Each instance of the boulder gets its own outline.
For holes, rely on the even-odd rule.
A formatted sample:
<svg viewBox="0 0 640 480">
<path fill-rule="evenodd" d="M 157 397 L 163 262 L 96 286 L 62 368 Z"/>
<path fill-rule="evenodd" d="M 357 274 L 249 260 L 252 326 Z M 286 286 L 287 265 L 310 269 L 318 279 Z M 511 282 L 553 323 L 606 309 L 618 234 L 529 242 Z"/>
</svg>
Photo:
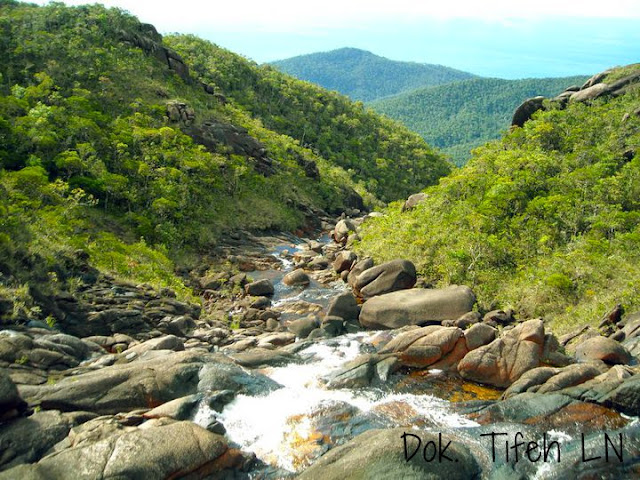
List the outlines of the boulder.
<svg viewBox="0 0 640 480">
<path fill-rule="evenodd" d="M 511 125 L 521 127 L 529 120 L 530 120 L 534 113 L 539 110 L 543 109 L 543 103 L 546 98 L 542 96 L 538 96 L 526 100 L 519 106 L 515 110 L 512 120 Z"/>
<path fill-rule="evenodd" d="M 270 280 L 266 279 L 262 279 L 245 285 L 245 291 L 248 295 L 255 296 L 272 296 L 274 293 L 274 287 Z"/>
<path fill-rule="evenodd" d="M 200 478 L 220 476 L 226 469 L 238 466 L 242 461 L 242 457 L 228 448 L 224 437 L 211 433 L 191 422 L 178 422 L 115 432 L 96 441 L 87 441 L 43 458 L 36 464 L 19 466 L 1 473 L 0 479 L 27 478 L 31 479 L 64 480 L 71 478 L 97 479 L 108 478 L 118 479 L 150 478 L 165 479 L 181 477 Z"/>
<path fill-rule="evenodd" d="M 525 373 L 508 388 L 503 394 L 503 398 L 508 398 L 525 392 L 542 393 L 556 392 L 566 388 L 581 384 L 603 373 L 603 368 L 596 364 L 574 364 L 563 368 L 543 367 L 535 368 Z"/>
<path fill-rule="evenodd" d="M 332 298 L 327 309 L 327 313 L 326 316 L 333 316 L 340 317 L 344 320 L 357 320 L 360 312 L 360 308 L 357 303 L 355 297 L 349 290 Z"/>
<path fill-rule="evenodd" d="M 418 205 L 423 202 L 428 198 L 427 194 L 421 192 L 416 194 L 410 195 L 404 203 L 402 207 L 401 212 L 412 210 Z"/>
<path fill-rule="evenodd" d="M 510 324 L 515 321 L 513 310 L 509 309 L 505 311 L 503 310 L 494 310 L 489 312 L 485 314 L 482 321 L 492 326 L 499 326 L 497 325 L 505 326 Z"/>
<path fill-rule="evenodd" d="M 289 331 L 293 333 L 299 338 L 307 338 L 310 333 L 314 330 L 319 327 L 319 321 L 315 318 L 304 318 L 291 321 L 287 327 Z"/>
<path fill-rule="evenodd" d="M 458 361 L 464 357 L 469 351 L 466 344 L 463 331 L 456 327 L 444 327 L 435 325 L 411 330 L 399 335 L 391 340 L 379 353 L 396 353 L 401 364 L 410 367 L 425 367 L 429 366 L 440 369 L 455 367 Z"/>
<path fill-rule="evenodd" d="M 364 354 L 353 360 L 346 363 L 339 369 L 326 377 L 328 388 L 355 388 L 368 386 L 375 380 L 382 381 L 386 381 L 391 373 L 397 369 L 398 364 L 394 355 L 387 355 Z"/>
<path fill-rule="evenodd" d="M 509 386 L 527 371 L 540 366 L 545 338 L 544 325 L 541 319 L 527 321 L 506 332 L 503 336 L 486 345 L 471 351 L 458 363 L 458 370 L 461 376 L 466 379 L 503 388 Z"/>
<path fill-rule="evenodd" d="M 442 443 L 438 434 L 398 428 L 395 429 L 371 430 L 361 434 L 345 444 L 330 450 L 297 478 L 301 480 L 390 479 L 417 480 L 429 479 L 434 480 L 465 480 L 473 478 L 480 478 L 482 471 L 471 450 L 453 435 L 446 435 L 447 440 L 445 444 L 453 437 L 446 451 L 446 456 L 456 461 L 443 459 L 441 463 L 433 464 L 425 461 L 420 450 L 407 462 L 403 445 L 403 434 L 408 433 L 414 435 L 406 437 L 408 454 L 414 451 L 419 443 L 415 436 L 420 436 L 422 448 L 431 441 L 435 445 Z"/>
<path fill-rule="evenodd" d="M 360 295 L 366 297 L 371 297 L 399 290 L 412 288 L 415 284 L 417 279 L 415 266 L 409 260 L 395 260 L 366 270 L 357 277 L 354 283 L 354 290 Z"/>
<path fill-rule="evenodd" d="M 282 281 L 285 285 L 292 286 L 305 286 L 309 285 L 311 281 L 309 276 L 301 269 L 297 269 L 290 272 L 284 276 Z"/>
<path fill-rule="evenodd" d="M 333 267 L 336 273 L 340 273 L 344 271 L 349 271 L 357 259 L 357 255 L 353 252 L 348 250 L 344 250 L 338 253 L 333 263 Z"/>
<path fill-rule="evenodd" d="M 464 332 L 468 350 L 470 351 L 490 343 L 495 340 L 497 334 L 497 330 L 489 325 L 482 323 L 476 323 Z"/>
<path fill-rule="evenodd" d="M 168 336 L 163 336 L 152 339 L 137 345 L 131 346 L 127 349 L 127 354 L 134 352 L 139 355 L 143 354 L 145 352 L 153 350 L 160 350 L 183 351 L 185 350 L 184 342 L 179 338 L 173 335 L 166 335 Z"/>
<path fill-rule="evenodd" d="M 231 354 L 231 357 L 240 365 L 247 368 L 264 368 L 270 366 L 280 366 L 300 359 L 296 355 L 280 349 L 251 348 L 243 351 L 243 352 Z"/>
<path fill-rule="evenodd" d="M 374 266 L 373 258 L 367 257 L 355 263 L 349 272 L 347 279 L 347 283 L 353 288 L 355 284 L 357 278 L 360 274 Z"/>
<path fill-rule="evenodd" d="M 600 360 L 610 365 L 621 364 L 627 364 L 631 361 L 632 357 L 628 350 L 618 342 L 609 338 L 598 336 L 589 339 L 581 343 L 576 347 L 575 358 L 579 361 L 587 361 Z"/>
<path fill-rule="evenodd" d="M 594 85 L 581 90 L 572 94 L 569 99 L 570 102 L 583 102 L 595 99 L 609 92 L 610 88 L 608 84 L 604 83 L 598 83 Z"/>
<path fill-rule="evenodd" d="M 171 400 L 201 391 L 227 389 L 246 393 L 247 388 L 252 387 L 251 391 L 260 391 L 278 385 L 260 375 L 247 372 L 223 355 L 192 352 L 173 352 L 161 350 L 147 352 L 140 358 L 128 364 L 117 364 L 100 369 L 62 378 L 54 384 L 34 386 L 21 386 L 20 391 L 24 399 L 45 409 L 55 409 L 65 411 L 86 411 L 101 414 L 112 414 L 143 408 L 152 408 Z"/>
<path fill-rule="evenodd" d="M 332 237 L 336 243 L 346 243 L 348 237 L 350 232 L 354 232 L 358 229 L 355 224 L 352 220 L 348 219 L 341 219 L 336 225 Z"/>
<path fill-rule="evenodd" d="M 369 329 L 399 328 L 406 325 L 425 325 L 431 323 L 439 323 L 443 320 L 457 318 L 472 309 L 476 299 L 471 289 L 465 286 L 452 286 L 442 289 L 417 289 L 403 290 L 374 297 L 366 301 L 362 306 L 359 320 L 361 325 Z"/>
<path fill-rule="evenodd" d="M 56 444 L 66 438 L 72 428 L 82 422 L 96 416 L 91 414 L 72 413 L 68 414 L 54 410 L 35 412 L 28 417 L 18 419 L 0 427 L 0 471 L 20 464 L 37 462 L 49 450 Z"/>
</svg>

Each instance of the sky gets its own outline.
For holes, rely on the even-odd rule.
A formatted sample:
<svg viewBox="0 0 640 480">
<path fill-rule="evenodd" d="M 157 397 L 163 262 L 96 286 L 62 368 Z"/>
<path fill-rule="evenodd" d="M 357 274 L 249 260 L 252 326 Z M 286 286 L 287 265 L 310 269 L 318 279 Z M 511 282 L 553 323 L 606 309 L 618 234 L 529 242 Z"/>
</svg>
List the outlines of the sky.
<svg viewBox="0 0 640 480">
<path fill-rule="evenodd" d="M 360 48 L 391 59 L 445 65 L 485 76 L 505 78 L 519 78 L 592 74 L 613 66 L 640 62 L 640 0 L 563 0 L 430 0 L 270 0 L 189 0 L 171 1 L 149 0 L 102 0 L 102 5 L 119 7 L 136 15 L 141 21 L 154 24 L 161 33 L 192 33 L 260 63 L 287 58 L 298 55 L 347 47 Z M 85 4 L 86 0 L 65 0 L 68 5 Z M 32 0 L 32 3 L 45 4 L 46 0 Z"/>
</svg>

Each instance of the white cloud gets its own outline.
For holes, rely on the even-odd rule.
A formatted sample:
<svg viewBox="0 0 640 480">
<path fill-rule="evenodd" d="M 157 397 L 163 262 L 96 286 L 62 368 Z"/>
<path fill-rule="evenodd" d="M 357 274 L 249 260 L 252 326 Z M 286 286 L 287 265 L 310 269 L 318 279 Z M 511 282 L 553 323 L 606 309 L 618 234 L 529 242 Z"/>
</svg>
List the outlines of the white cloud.
<svg viewBox="0 0 640 480">
<path fill-rule="evenodd" d="M 101 0 L 104 5 L 120 7 L 138 16 L 141 20 L 153 23 L 164 31 L 190 32 L 203 29 L 222 31 L 241 31 L 245 30 L 281 32 L 302 32 L 307 30 L 352 27 L 381 22 L 414 22 L 426 18 L 444 19 L 457 18 L 471 18 L 480 20 L 505 22 L 516 19 L 540 19 L 548 16 L 602 18 L 640 18 L 640 2 L 636 0 L 607 0 L 606 5 L 600 0 L 563 1 L 551 0 L 524 1 L 520 0 L 439 0 L 435 1 L 405 0 L 265 0 L 183 0 L 179 1 L 127 0 Z M 65 3 L 75 5 L 87 3 L 86 0 L 66 0 Z M 47 0 L 36 0 L 35 3 L 44 4 Z"/>
</svg>

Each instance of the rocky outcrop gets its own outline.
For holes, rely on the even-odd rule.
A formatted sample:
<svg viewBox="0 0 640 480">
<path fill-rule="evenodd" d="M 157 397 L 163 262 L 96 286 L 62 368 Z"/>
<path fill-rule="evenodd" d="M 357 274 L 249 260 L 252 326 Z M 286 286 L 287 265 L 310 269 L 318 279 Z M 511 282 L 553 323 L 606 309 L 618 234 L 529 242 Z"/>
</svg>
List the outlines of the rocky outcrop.
<svg viewBox="0 0 640 480">
<path fill-rule="evenodd" d="M 417 279 L 416 270 L 414 264 L 407 260 L 395 260 L 370 268 L 361 273 L 356 279 L 354 283 L 354 289 L 356 293 L 364 297 L 372 297 L 377 295 L 381 295 L 399 290 L 412 288 L 415 284 Z"/>
<path fill-rule="evenodd" d="M 37 405 L 44 409 L 54 409 L 64 411 L 84 411 L 102 414 L 112 414 L 129 411 L 140 408 L 152 408 L 168 401 L 201 391 L 218 390 L 226 390 L 254 392 L 264 387 L 268 390 L 277 387 L 275 383 L 260 375 L 247 373 L 225 356 L 214 354 L 205 354 L 194 352 L 172 352 L 164 350 L 155 352 L 148 352 L 139 359 L 128 363 L 114 365 L 63 378 L 54 384 L 33 386 L 24 385 L 19 388 L 23 398 L 33 405 Z"/>
<path fill-rule="evenodd" d="M 410 195 L 404 203 L 401 209 L 401 212 L 409 211 L 414 209 L 418 205 L 424 202 L 428 198 L 427 194 L 421 192 L 416 194 Z"/>
<path fill-rule="evenodd" d="M 221 145 L 231 148 L 235 154 L 246 156 L 254 161 L 254 167 L 257 172 L 265 176 L 270 176 L 276 172 L 276 162 L 269 156 L 265 146 L 256 139 L 250 135 L 247 129 L 234 125 L 211 119 L 206 121 L 201 124 L 185 129 L 185 133 L 189 135 L 195 142 L 203 146 L 208 150 L 215 153 Z"/>
<path fill-rule="evenodd" d="M 356 388 L 368 386 L 377 381 L 382 382 L 386 381 L 391 373 L 395 371 L 399 365 L 395 356 L 387 354 L 375 355 L 377 354 L 364 354 L 345 364 L 339 369 L 328 376 L 327 379 L 327 388 Z"/>
<path fill-rule="evenodd" d="M 481 469 L 470 449 L 459 440 L 454 438 L 448 447 L 446 453 L 449 458 L 457 460 L 444 460 L 435 467 L 423 459 L 421 450 L 408 461 L 405 459 L 402 434 L 407 433 L 420 434 L 423 449 L 428 442 L 438 445 L 442 442 L 437 433 L 414 432 L 410 429 L 397 428 L 385 430 L 369 430 L 343 445 L 332 449 L 299 476 L 300 480 L 313 480 L 321 478 L 327 480 L 361 479 L 378 478 L 419 480 L 427 478 L 435 480 L 463 480 L 480 477 Z M 413 437 L 407 437 L 407 449 L 409 455 L 417 448 L 417 440 Z"/>
<path fill-rule="evenodd" d="M 451 286 L 443 289 L 418 289 L 402 290 L 374 297 L 368 300 L 363 304 L 359 319 L 362 326 L 372 329 L 386 328 L 398 328 L 408 325 L 425 325 L 431 323 L 439 323 L 444 320 L 457 318 L 471 310 L 476 300 L 472 290 L 465 286 Z"/>
<path fill-rule="evenodd" d="M 508 331 L 501 337 L 486 345 L 473 350 L 458 363 L 458 370 L 461 376 L 466 379 L 499 387 L 507 387 L 520 378 L 525 372 L 540 366 L 545 342 L 544 323 L 540 320 L 529 320 Z"/>
<path fill-rule="evenodd" d="M 144 423 L 145 428 L 133 428 L 117 431 L 95 441 L 88 440 L 43 458 L 38 463 L 31 465 L 22 465 L 0 473 L 0 479 L 24 478 L 50 480 L 76 478 L 81 470 L 82 478 L 91 479 L 116 478 L 148 478 L 167 479 L 181 477 L 202 478 L 220 475 L 227 469 L 239 466 L 243 461 L 242 456 L 229 448 L 224 437 L 209 432 L 191 422 L 181 422 L 169 423 L 156 421 L 157 423 Z"/>
<path fill-rule="evenodd" d="M 590 380 L 603 373 L 605 369 L 601 364 L 575 364 L 563 368 L 543 367 L 535 368 L 525 373 L 508 388 L 503 394 L 503 398 L 508 398 L 525 392 L 540 393 L 546 393 L 555 392 L 578 385 Z"/>
<path fill-rule="evenodd" d="M 352 220 L 348 219 L 341 219 L 336 225 L 331 235 L 335 242 L 344 245 L 346 242 L 350 233 L 354 232 L 358 229 L 355 224 Z"/>
<path fill-rule="evenodd" d="M 0 369 L 0 423 L 15 417 L 21 414 L 25 411 L 27 406 L 20 396 L 15 385 L 9 376 L 4 370 Z"/>
<path fill-rule="evenodd" d="M 545 98 L 546 97 L 538 96 L 525 100 L 515 111 L 512 120 L 511 125 L 514 126 L 522 127 L 526 121 L 530 120 L 534 113 L 542 109 Z"/>
<path fill-rule="evenodd" d="M 589 339 L 577 346 L 575 356 L 578 361 L 589 361 L 598 360 L 611 365 L 620 364 L 628 364 L 631 360 L 631 355 L 626 348 L 616 341 L 606 337 L 597 336 Z"/>
</svg>

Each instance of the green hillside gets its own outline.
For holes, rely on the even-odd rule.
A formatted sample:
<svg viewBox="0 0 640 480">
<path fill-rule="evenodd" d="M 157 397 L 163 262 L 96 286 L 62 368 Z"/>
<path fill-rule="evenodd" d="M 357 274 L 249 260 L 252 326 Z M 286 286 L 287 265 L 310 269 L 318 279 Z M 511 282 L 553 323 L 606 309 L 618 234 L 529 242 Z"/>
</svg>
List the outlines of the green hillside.
<svg viewBox="0 0 640 480">
<path fill-rule="evenodd" d="M 335 90 L 356 100 L 370 101 L 426 86 L 443 84 L 466 79 L 473 78 L 473 74 L 438 65 L 416 63 L 412 62 L 393 61 L 366 51 L 353 48 L 344 48 L 333 51 L 309 54 L 278 61 L 272 63 L 276 68 L 297 78 L 315 83 L 331 90 Z"/>
<path fill-rule="evenodd" d="M 7 0 L 0 0 L 0 296 L 12 297 L 16 308 L 44 318 L 47 312 L 34 302 L 36 286 L 44 291 L 41 299 L 60 291 L 72 291 L 87 274 L 85 260 L 101 274 L 175 288 L 180 295 L 188 295 L 182 279 L 175 275 L 176 265 L 191 261 L 231 231 L 242 229 L 293 229 L 312 224 L 320 214 L 395 199 L 434 182 L 449 171 L 449 165 L 432 152 L 420 137 L 338 95 L 256 65 L 194 37 L 173 37 L 166 43 L 154 28 L 119 10 L 96 6 L 66 7 L 57 2 L 43 8 Z"/>
<path fill-rule="evenodd" d="M 428 143 L 441 149 L 452 157 L 456 164 L 463 165 L 470 157 L 470 150 L 490 140 L 496 139 L 509 127 L 514 110 L 526 99 L 537 96 L 553 97 L 572 85 L 581 85 L 588 77 L 566 77 L 560 78 L 509 80 L 486 78 L 471 79 L 451 84 L 419 89 L 392 97 L 372 102 L 370 106 L 377 111 L 403 123 L 412 130 L 422 135 Z"/>
<path fill-rule="evenodd" d="M 596 324 L 604 313 L 618 303 L 630 310 L 640 308 L 640 181 L 640 84 L 639 77 L 615 96 L 605 96 L 586 103 L 572 102 L 563 110 L 559 104 L 548 104 L 549 111 L 539 112 L 521 128 L 516 128 L 502 139 L 478 148 L 468 164 L 426 191 L 428 199 L 414 210 L 401 213 L 399 202 L 389 207 L 385 217 L 368 222 L 359 249 L 381 260 L 404 257 L 414 261 L 427 280 L 437 284 L 469 284 L 477 291 L 482 308 L 513 307 L 525 317 L 543 316 L 561 330 L 577 323 Z M 608 83 L 640 70 L 638 65 L 612 71 L 603 81 Z"/>
</svg>

